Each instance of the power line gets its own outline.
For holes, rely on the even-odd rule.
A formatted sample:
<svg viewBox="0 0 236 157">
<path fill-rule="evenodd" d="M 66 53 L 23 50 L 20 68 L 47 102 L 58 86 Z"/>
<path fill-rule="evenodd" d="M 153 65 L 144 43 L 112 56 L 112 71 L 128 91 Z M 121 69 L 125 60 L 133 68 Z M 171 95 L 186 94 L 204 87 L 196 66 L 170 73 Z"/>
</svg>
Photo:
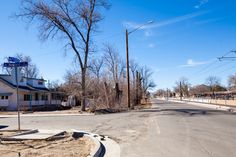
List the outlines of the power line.
<svg viewBox="0 0 236 157">
<path fill-rule="evenodd" d="M 200 78 L 201 77 L 203 76 L 200 74 L 207 73 L 214 71 L 213 74 L 214 73 L 218 72 L 216 70 L 222 69 L 221 68 L 226 66 L 230 64 L 232 62 L 228 62 L 224 64 L 221 64 L 217 66 L 214 66 L 221 61 L 223 61 L 218 58 L 216 58 L 218 59 L 214 61 L 210 64 L 204 67 L 198 71 L 193 74 L 193 76 L 197 76 L 198 77 L 193 77 L 195 78 L 190 80 L 195 80 Z M 221 57 L 219 58 L 223 58 L 226 57 L 228 58 L 227 56 L 232 53 L 235 53 L 236 51 L 230 51 L 226 53 Z M 235 67 L 231 67 L 230 69 L 228 68 L 223 70 L 217 73 L 221 73 L 224 72 L 224 73 L 228 71 L 228 69 L 231 70 Z M 230 58 L 233 59 L 235 58 Z"/>
<path fill-rule="evenodd" d="M 207 73 L 209 74 L 207 75 L 212 75 L 216 73 L 217 73 L 217 71 L 230 64 L 232 63 L 230 62 L 226 62 L 228 63 L 218 65 L 213 67 L 214 68 L 209 69 L 206 71 L 204 72 Z M 194 81 L 202 77 L 201 73 L 197 74 L 194 75 L 198 77 L 196 77 L 193 79 L 190 80 Z"/>
<path fill-rule="evenodd" d="M 200 74 L 204 72 L 210 68 L 214 65 L 216 65 L 214 64 L 218 62 L 217 58 L 215 61 L 210 64 L 206 66 L 194 73 L 194 76 L 197 72 L 197 74 L 201 73 Z"/>
<path fill-rule="evenodd" d="M 209 65 L 196 72 L 197 73 L 207 72 L 205 71 L 207 70 L 208 72 L 209 68 L 210 68 L 214 65 L 216 64 L 214 63 L 218 63 L 216 62 L 221 61 L 220 58 L 225 57 L 230 54 L 234 52 L 236 52 L 236 51 L 230 51 L 226 53 L 222 56 L 223 57 L 218 58 L 213 62 Z"/>
<path fill-rule="evenodd" d="M 234 69 L 236 69 L 236 66 L 235 65 L 231 67 L 223 70 L 218 73 L 223 74 L 226 72 L 230 71 Z"/>
<path fill-rule="evenodd" d="M 227 53 L 221 57 L 218 58 L 220 62 L 221 61 L 227 59 L 236 59 L 236 57 L 228 57 L 226 56 L 232 53 L 236 53 L 236 50 L 233 50 Z"/>
</svg>

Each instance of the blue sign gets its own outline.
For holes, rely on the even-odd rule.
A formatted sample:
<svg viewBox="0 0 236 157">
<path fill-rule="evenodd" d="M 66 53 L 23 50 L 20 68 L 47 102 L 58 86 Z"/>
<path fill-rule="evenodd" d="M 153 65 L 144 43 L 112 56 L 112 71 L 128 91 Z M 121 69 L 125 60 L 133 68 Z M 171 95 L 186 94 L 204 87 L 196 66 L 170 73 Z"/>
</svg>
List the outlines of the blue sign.
<svg viewBox="0 0 236 157">
<path fill-rule="evenodd" d="M 16 63 L 4 63 L 3 66 L 6 67 L 23 67 L 28 66 L 28 62 L 18 62 Z"/>
<path fill-rule="evenodd" d="M 8 62 L 10 62 L 19 63 L 21 61 L 17 58 L 13 57 L 8 57 Z"/>
</svg>

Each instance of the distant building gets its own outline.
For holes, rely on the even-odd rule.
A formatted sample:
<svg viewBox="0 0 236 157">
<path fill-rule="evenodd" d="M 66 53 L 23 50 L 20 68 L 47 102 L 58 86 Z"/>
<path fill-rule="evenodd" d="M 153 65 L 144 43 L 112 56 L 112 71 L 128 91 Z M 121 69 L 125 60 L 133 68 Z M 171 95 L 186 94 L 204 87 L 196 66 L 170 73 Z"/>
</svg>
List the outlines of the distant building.
<svg viewBox="0 0 236 157">
<path fill-rule="evenodd" d="M 47 82 L 43 79 L 29 78 L 22 76 L 21 72 L 18 69 L 18 76 L 19 98 L 19 105 L 21 110 L 31 110 L 32 108 L 48 106 L 49 107 L 53 105 L 60 105 L 61 101 L 56 92 L 52 93 L 52 91 L 51 93 L 47 87 L 46 89 L 45 82 Z M 13 110 L 17 110 L 17 94 L 16 89 L 17 87 L 16 82 L 15 71 L 13 68 L 11 75 L 0 74 L 0 109 Z"/>
</svg>

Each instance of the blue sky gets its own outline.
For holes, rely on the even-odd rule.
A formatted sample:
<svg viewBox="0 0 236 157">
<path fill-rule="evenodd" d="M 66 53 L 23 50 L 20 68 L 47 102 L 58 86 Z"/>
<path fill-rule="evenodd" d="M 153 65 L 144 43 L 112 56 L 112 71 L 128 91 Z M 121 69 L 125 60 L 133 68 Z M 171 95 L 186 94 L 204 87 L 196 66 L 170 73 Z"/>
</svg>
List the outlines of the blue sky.
<svg viewBox="0 0 236 157">
<path fill-rule="evenodd" d="M 105 18 L 99 25 L 100 32 L 96 34 L 95 39 L 98 51 L 101 49 L 103 43 L 109 42 L 115 46 L 123 57 L 125 57 L 125 28 L 132 30 L 144 23 L 151 20 L 155 20 L 153 24 L 148 25 L 129 35 L 130 57 L 136 60 L 139 64 L 148 66 L 154 71 L 153 78 L 158 88 L 172 88 L 177 80 L 183 76 L 187 78 L 192 85 L 204 83 L 206 78 L 211 75 L 220 77 L 222 84 L 227 85 L 227 77 L 232 74 L 236 73 L 236 61 L 229 60 L 219 62 L 216 58 L 221 56 L 236 48 L 236 0 L 164 0 L 110 0 L 112 6 L 110 10 L 104 12 Z M 15 12 L 19 10 L 20 4 L 20 0 L 2 0 L 0 7 L 1 12 L 0 17 L 1 21 L 0 30 L 0 61 L 4 62 L 4 57 L 13 55 L 17 53 L 22 53 L 30 55 L 39 68 L 41 75 L 48 80 L 58 80 L 63 81 L 65 70 L 70 68 L 72 64 L 73 56 L 69 51 L 66 56 L 60 40 L 49 41 L 42 43 L 38 38 L 37 26 L 33 25 L 28 26 L 24 21 L 8 18 Z M 232 53 L 227 56 L 236 56 L 236 54 Z"/>
</svg>

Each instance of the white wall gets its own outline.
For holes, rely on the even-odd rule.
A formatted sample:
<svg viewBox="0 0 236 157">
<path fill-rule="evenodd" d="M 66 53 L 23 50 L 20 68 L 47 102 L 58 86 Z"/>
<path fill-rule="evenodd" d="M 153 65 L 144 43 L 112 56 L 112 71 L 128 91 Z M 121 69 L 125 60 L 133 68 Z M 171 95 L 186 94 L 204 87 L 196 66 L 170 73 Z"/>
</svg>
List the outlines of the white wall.
<svg viewBox="0 0 236 157">
<path fill-rule="evenodd" d="M 41 88 L 45 88 L 45 82 L 37 79 L 28 79 L 28 82 L 31 86 Z M 37 82 L 41 81 L 42 83 L 42 85 L 41 85 Z"/>
<path fill-rule="evenodd" d="M 0 83 L 0 93 L 11 93 L 13 94 L 9 96 L 8 100 L 9 104 L 7 108 L 9 110 L 15 110 L 16 108 L 16 90 L 12 88 L 1 82 Z"/>
</svg>

